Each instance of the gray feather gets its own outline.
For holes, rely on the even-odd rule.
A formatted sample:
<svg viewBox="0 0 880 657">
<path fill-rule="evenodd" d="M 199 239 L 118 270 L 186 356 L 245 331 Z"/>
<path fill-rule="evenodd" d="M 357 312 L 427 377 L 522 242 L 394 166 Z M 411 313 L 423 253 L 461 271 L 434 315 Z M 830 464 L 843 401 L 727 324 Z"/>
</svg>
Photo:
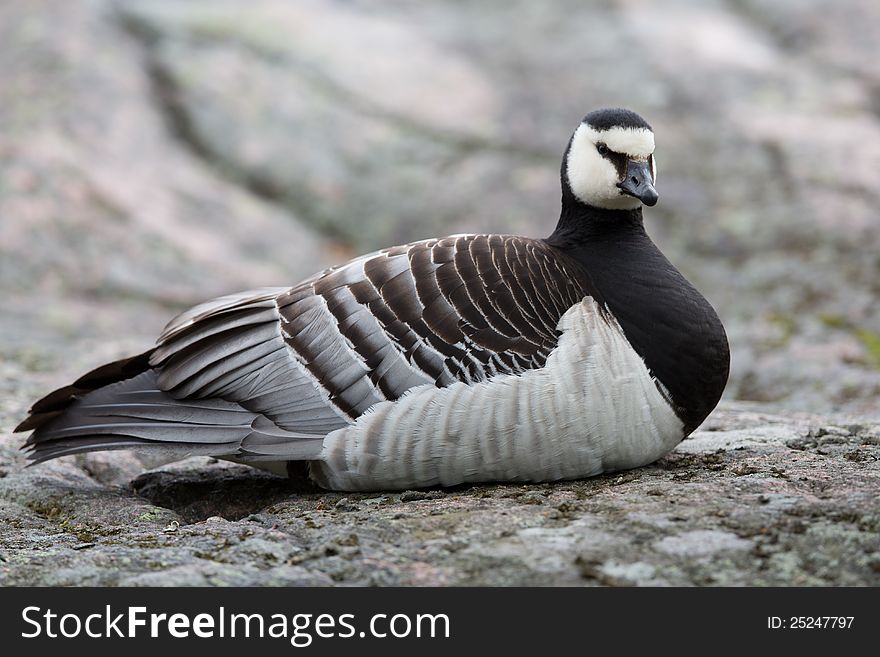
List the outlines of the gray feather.
<svg viewBox="0 0 880 657">
<path fill-rule="evenodd" d="M 204 454 L 216 456 L 234 456 L 245 461 L 269 454 L 282 459 L 315 458 L 321 449 L 322 436 L 283 430 L 266 417 L 247 409 L 236 403 L 220 399 L 179 401 L 156 387 L 156 371 L 150 370 L 128 380 L 102 388 L 75 401 L 64 414 L 36 429 L 26 444 L 35 463 L 58 456 L 100 449 L 145 448 L 163 448 L 178 454 Z M 264 443 L 272 444 L 270 453 L 259 446 Z M 245 447 L 249 440 L 257 449 Z"/>
<path fill-rule="evenodd" d="M 178 399 L 220 396 L 256 414 L 264 414 L 281 427 L 295 433 L 323 436 L 328 432 L 347 425 L 348 419 L 329 399 L 330 395 L 312 373 L 297 360 L 282 336 L 282 323 L 276 301 L 279 292 L 275 288 L 221 298 L 181 315 L 169 325 L 150 364 L 160 370 L 158 385 Z M 322 324 L 324 305 L 312 297 L 306 305 L 315 311 L 311 321 L 301 328 L 316 340 L 327 339 L 329 325 Z M 340 371 L 349 365 L 344 359 L 340 364 Z"/>
</svg>

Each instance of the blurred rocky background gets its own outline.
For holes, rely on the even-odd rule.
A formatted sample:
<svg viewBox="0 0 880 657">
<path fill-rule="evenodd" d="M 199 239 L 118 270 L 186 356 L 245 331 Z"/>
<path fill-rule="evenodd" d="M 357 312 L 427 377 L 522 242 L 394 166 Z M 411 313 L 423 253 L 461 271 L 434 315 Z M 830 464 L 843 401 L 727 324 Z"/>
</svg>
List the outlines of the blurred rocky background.
<svg viewBox="0 0 880 657">
<path fill-rule="evenodd" d="M 255 0 L 9 0 L 0 4 L 0 428 L 8 435 L 32 400 L 101 362 L 145 349 L 173 314 L 203 299 L 241 289 L 294 283 L 317 269 L 389 244 L 456 232 L 504 231 L 547 236 L 559 215 L 559 164 L 565 143 L 584 113 L 599 106 L 626 105 L 642 113 L 656 129 L 660 204 L 646 212 L 648 230 L 666 253 L 715 305 L 729 331 L 733 360 L 724 430 L 747 431 L 731 408 L 772 411 L 775 424 L 806 410 L 827 418 L 787 428 L 834 462 L 815 466 L 849 483 L 849 496 L 831 497 L 836 520 L 877 540 L 878 442 L 870 427 L 880 420 L 880 6 L 867 0 L 454 2 Z M 21 474 L 20 435 L 0 441 L 0 519 L 23 530 L 0 546 L 0 567 L 15 556 L 32 569 L 0 568 L 0 582 L 41 582 L 40 561 L 67 549 L 72 564 L 82 563 L 80 542 L 102 547 L 100 527 L 127 525 L 139 493 L 159 505 L 144 530 L 174 514 L 181 522 L 200 522 L 227 506 L 193 514 L 164 500 L 170 490 L 188 498 L 164 478 L 143 480 L 133 493 L 128 481 L 140 472 L 140 463 L 123 454 L 78 457 Z M 880 556 L 832 532 L 802 543 L 829 542 L 857 551 L 828 558 L 824 576 L 796 553 L 767 581 L 877 583 Z M 750 533 L 692 518 L 694 525 L 678 535 L 658 520 L 652 528 L 692 557 L 694 543 L 716 542 L 750 558 L 756 546 Z M 628 570 L 599 550 L 577 567 L 596 581 L 655 583 L 668 562 Z M 94 527 L 83 513 L 94 501 L 92 494 L 71 501 L 79 512 L 56 502 L 89 481 L 112 510 L 98 513 Z M 454 568 L 442 575 L 395 575 L 379 583 L 492 581 Z M 529 506 L 515 526 L 558 525 L 558 509 Z M 687 463 L 711 479 L 740 466 L 724 457 Z M 262 479 L 230 490 L 253 497 L 248 512 L 266 508 Z M 74 570 L 63 583 L 127 581 L 90 564 L 91 579 Z M 735 561 L 733 582 L 761 583 L 758 571 Z M 655 468 L 656 490 L 672 492 L 682 479 Z M 292 566 L 290 580 L 320 583 L 328 576 Z M 767 476 L 769 491 L 782 479 L 754 464 L 755 471 L 729 477 Z M 786 500 L 812 499 L 816 491 L 780 492 Z M 687 571 L 672 583 L 713 583 Z M 592 513 L 573 502 L 574 527 Z M 835 571 L 834 558 L 854 565 L 845 578 Z M 68 528 L 79 524 L 92 539 L 72 538 Z M 828 434 L 850 448 L 827 452 Z M 326 537 L 298 538 L 323 551 Z M 212 582 L 184 567 L 186 581 Z M 528 573 L 503 582 L 533 582 Z M 410 530 L 421 537 L 424 528 L 414 520 Z M 421 502 L 427 517 L 440 508 Z M 732 492 L 739 479 L 721 478 Z M 57 548 L 61 534 L 74 542 Z"/>
</svg>

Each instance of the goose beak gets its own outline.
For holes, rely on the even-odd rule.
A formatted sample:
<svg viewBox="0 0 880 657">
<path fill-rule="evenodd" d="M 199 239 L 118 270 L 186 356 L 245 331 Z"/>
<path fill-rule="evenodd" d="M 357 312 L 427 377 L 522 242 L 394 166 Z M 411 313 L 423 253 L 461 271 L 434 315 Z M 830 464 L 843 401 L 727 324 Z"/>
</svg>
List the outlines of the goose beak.
<svg viewBox="0 0 880 657">
<path fill-rule="evenodd" d="M 627 165 L 627 170 L 626 177 L 617 186 L 623 193 L 637 198 L 644 204 L 648 206 L 653 206 L 657 203 L 659 196 L 653 185 L 653 182 L 648 162 L 630 159 Z"/>
</svg>

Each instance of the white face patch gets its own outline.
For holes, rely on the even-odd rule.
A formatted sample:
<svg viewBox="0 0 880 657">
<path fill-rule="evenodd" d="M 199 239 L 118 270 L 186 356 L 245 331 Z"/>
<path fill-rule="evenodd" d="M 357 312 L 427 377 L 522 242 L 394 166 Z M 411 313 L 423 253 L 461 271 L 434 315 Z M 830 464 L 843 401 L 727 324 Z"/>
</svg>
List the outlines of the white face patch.
<svg viewBox="0 0 880 657">
<path fill-rule="evenodd" d="M 604 144 L 611 151 L 639 160 L 647 160 L 654 152 L 654 135 L 650 130 L 643 128 L 629 128 L 617 127 L 600 131 L 583 122 L 574 133 L 568 155 L 566 171 L 569 186 L 576 197 L 588 205 L 611 209 L 635 209 L 642 203 L 638 199 L 624 194 L 616 185 L 623 179 L 612 162 L 600 154 L 597 149 L 598 144 Z M 652 176 L 657 176 L 652 166 Z"/>
<path fill-rule="evenodd" d="M 595 143 L 602 142 L 606 144 L 611 151 L 627 155 L 634 159 L 645 159 L 653 153 L 655 148 L 654 135 L 651 130 L 644 128 L 634 128 L 614 127 L 606 130 L 598 131 L 587 124 L 582 124 L 579 128 L 583 128 L 588 132 Z"/>
</svg>

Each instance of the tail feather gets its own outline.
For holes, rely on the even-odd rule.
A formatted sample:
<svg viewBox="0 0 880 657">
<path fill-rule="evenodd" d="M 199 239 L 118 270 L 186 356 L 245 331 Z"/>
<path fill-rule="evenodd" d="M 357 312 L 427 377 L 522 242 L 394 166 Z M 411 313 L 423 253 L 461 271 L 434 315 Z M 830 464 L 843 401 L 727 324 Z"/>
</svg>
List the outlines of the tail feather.
<svg viewBox="0 0 880 657">
<path fill-rule="evenodd" d="M 74 383 L 55 390 L 32 405 L 28 417 L 15 428 L 15 433 L 36 429 L 57 417 L 81 396 L 113 383 L 132 378 L 149 369 L 149 359 L 153 349 L 136 356 L 122 359 L 101 366 L 80 377 Z"/>
<path fill-rule="evenodd" d="M 108 451 L 125 449 L 148 450 L 155 452 L 163 451 L 172 456 L 181 458 L 194 455 L 202 455 L 220 457 L 225 455 L 217 446 L 180 443 L 165 447 L 150 440 L 120 436 L 94 436 L 88 442 L 80 439 L 60 440 L 41 445 L 38 449 L 33 449 L 29 454 L 31 466 L 60 457 L 95 451 Z M 236 454 L 237 450 L 235 445 L 229 445 L 228 455 Z"/>
<path fill-rule="evenodd" d="M 199 454 L 234 458 L 239 461 L 306 460 L 316 458 L 322 447 L 323 435 L 287 431 L 262 414 L 247 409 L 235 402 L 222 399 L 176 399 L 157 386 L 158 373 L 148 367 L 149 352 L 137 357 L 109 364 L 82 377 L 73 384 L 55 391 L 35 404 L 29 416 L 15 431 L 34 430 L 24 446 L 34 464 L 61 456 L 92 451 L 135 448 L 166 452 L 178 457 Z M 125 376 L 134 371 L 134 376 L 121 380 L 113 376 Z"/>
</svg>

